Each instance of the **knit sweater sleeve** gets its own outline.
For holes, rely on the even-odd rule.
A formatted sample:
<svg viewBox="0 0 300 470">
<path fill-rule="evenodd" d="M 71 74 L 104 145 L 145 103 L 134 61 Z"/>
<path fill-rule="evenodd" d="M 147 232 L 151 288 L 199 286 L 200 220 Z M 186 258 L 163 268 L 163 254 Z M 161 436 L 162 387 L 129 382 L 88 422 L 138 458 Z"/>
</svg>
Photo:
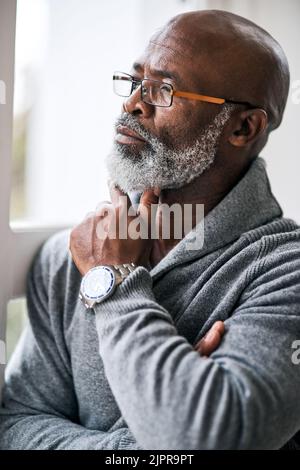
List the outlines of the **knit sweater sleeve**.
<svg viewBox="0 0 300 470">
<path fill-rule="evenodd" d="M 208 358 L 200 357 L 184 337 L 180 336 L 170 314 L 157 302 L 153 293 L 150 275 L 145 268 L 139 267 L 120 285 L 116 294 L 95 308 L 100 352 L 111 388 L 123 415 L 139 444 L 146 449 L 279 449 L 300 429 L 300 380 L 299 367 L 292 361 L 294 340 L 300 339 L 300 239 L 299 232 L 294 240 L 283 237 L 273 241 L 267 238 L 261 240 L 248 273 L 248 280 L 239 302 L 226 321 L 226 334 L 219 348 Z"/>
<path fill-rule="evenodd" d="M 0 449 L 80 449 L 84 450 L 113 449 L 134 449 L 139 448 L 124 421 L 122 426 L 117 426 L 110 432 L 104 432 L 97 430 L 90 430 L 79 424 L 77 401 L 73 383 L 71 366 L 67 351 L 64 344 L 62 328 L 58 328 L 54 335 L 53 320 L 53 312 L 50 312 L 47 292 L 49 282 L 54 282 L 54 277 L 49 276 L 49 256 L 57 257 L 57 253 L 53 252 L 53 240 L 46 244 L 36 259 L 29 275 L 27 299 L 29 319 L 29 324 L 19 344 L 7 369 L 2 406 L 0 410 Z M 58 312 L 57 318 L 63 323 L 63 318 L 59 319 L 62 312 Z"/>
</svg>

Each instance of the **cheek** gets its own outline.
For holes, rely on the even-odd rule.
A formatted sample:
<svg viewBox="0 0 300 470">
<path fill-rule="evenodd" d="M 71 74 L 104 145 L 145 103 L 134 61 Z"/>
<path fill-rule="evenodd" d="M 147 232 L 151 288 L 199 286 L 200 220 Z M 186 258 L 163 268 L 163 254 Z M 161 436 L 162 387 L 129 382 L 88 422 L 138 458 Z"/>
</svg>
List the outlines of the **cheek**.
<svg viewBox="0 0 300 470">
<path fill-rule="evenodd" d="M 181 105 L 167 109 L 161 110 L 157 113 L 155 121 L 156 134 L 159 139 L 170 148 L 177 148 L 184 147 L 195 140 L 201 129 L 201 124 L 199 117 L 195 111 L 194 107 L 188 107 Z"/>
</svg>

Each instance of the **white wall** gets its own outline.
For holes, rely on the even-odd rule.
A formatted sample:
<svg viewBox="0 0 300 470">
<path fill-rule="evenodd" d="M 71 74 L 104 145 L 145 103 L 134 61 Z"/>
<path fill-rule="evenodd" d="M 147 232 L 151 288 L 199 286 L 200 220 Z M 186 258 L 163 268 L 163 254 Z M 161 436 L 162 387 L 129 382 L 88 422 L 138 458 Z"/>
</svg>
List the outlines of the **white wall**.
<svg viewBox="0 0 300 470">
<path fill-rule="evenodd" d="M 48 37 L 43 63 L 35 72 L 32 87 L 36 94 L 29 133 L 27 177 L 28 215 L 42 222 L 74 223 L 95 207 L 99 200 L 107 198 L 106 177 L 103 161 L 110 149 L 113 130 L 113 123 L 120 110 L 121 102 L 111 91 L 111 75 L 114 69 L 128 70 L 131 63 L 141 52 L 149 36 L 170 17 L 182 11 L 200 8 L 223 8 L 246 16 L 269 30 L 282 43 L 291 64 L 292 80 L 300 79 L 300 56 L 297 49 L 300 42 L 300 0 L 288 0 L 284 2 L 277 0 L 150 0 L 108 0 L 45 0 L 49 6 Z M 287 215 L 300 221 L 300 186 L 298 182 L 300 163 L 298 156 L 298 136 L 300 105 L 293 104 L 290 98 L 283 126 L 272 135 L 269 143 L 263 154 L 266 158 L 273 188 Z"/>
<path fill-rule="evenodd" d="M 300 171 L 299 139 L 300 131 L 300 104 L 293 103 L 292 98 L 293 90 L 291 90 L 282 126 L 272 134 L 268 143 L 262 154 L 266 160 L 274 194 L 280 202 L 286 216 L 293 218 L 300 224 L 300 183 L 299 179 Z M 300 39 L 300 0 L 294 0 L 208 0 L 208 4 L 210 8 L 224 9 L 245 16 L 266 29 L 277 39 L 284 49 L 289 61 L 292 83 L 300 79 L 300 55 L 299 51 Z"/>
</svg>

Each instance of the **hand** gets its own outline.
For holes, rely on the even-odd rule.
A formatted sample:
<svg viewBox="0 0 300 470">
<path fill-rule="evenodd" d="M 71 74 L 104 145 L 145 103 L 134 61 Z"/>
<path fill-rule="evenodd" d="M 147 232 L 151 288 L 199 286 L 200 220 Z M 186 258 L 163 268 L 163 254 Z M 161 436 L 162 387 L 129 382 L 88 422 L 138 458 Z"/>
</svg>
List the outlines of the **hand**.
<svg viewBox="0 0 300 470">
<path fill-rule="evenodd" d="M 223 321 L 216 321 L 208 332 L 195 346 L 195 350 L 199 352 L 201 356 L 208 356 L 217 349 L 221 342 L 223 336 L 225 332 L 225 327 Z"/>
<path fill-rule="evenodd" d="M 104 265 L 114 265 L 133 262 L 137 265 L 147 266 L 149 260 L 152 247 L 152 241 L 149 235 L 151 230 L 151 221 L 156 219 L 151 212 L 152 204 L 156 204 L 157 209 L 159 191 L 156 189 L 145 191 L 141 197 L 137 213 L 133 208 L 129 197 L 111 183 L 110 188 L 111 202 L 104 202 L 100 204 L 95 212 L 89 214 L 83 222 L 72 230 L 70 238 L 70 249 L 74 262 L 81 273 L 83 275 L 95 266 Z M 131 235 L 130 226 L 132 222 L 139 222 L 142 230 L 147 231 L 147 238 L 138 237 L 134 239 Z M 120 238 L 120 225 L 123 234 Z M 127 213 L 130 207 L 130 214 Z"/>
</svg>

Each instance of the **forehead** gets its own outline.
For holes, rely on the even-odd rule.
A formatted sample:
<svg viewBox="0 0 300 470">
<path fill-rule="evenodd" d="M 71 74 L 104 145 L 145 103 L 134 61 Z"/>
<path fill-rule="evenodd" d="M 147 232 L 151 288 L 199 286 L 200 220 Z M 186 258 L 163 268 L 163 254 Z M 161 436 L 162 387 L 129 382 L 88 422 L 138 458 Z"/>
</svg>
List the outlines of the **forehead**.
<svg viewBox="0 0 300 470">
<path fill-rule="evenodd" d="M 136 62 L 135 65 L 140 67 L 145 74 L 160 72 L 162 76 L 173 79 L 179 84 L 182 82 L 187 82 L 187 78 L 196 74 L 198 66 L 197 68 L 194 63 L 199 61 L 193 60 L 191 51 L 184 51 L 184 48 L 176 41 L 171 37 L 162 38 L 159 36 L 155 36 L 149 41 L 148 45 L 143 53 Z"/>
</svg>

